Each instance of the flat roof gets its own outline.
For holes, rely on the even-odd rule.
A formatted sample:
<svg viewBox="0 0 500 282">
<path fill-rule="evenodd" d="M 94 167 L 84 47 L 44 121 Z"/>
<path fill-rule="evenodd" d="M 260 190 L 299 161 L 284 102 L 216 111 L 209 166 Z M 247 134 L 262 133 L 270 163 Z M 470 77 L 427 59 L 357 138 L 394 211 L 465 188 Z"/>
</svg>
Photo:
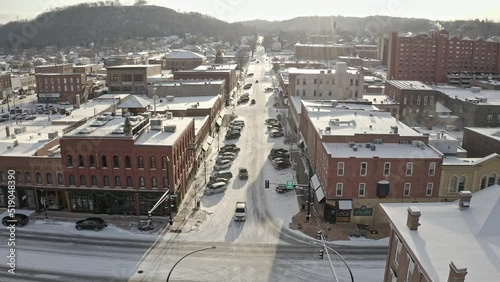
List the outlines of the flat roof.
<svg viewBox="0 0 500 282">
<path fill-rule="evenodd" d="M 291 67 L 293 68 L 288 68 L 288 73 L 291 74 L 321 74 L 322 71 L 325 75 L 331 74 L 335 74 L 336 73 L 336 69 L 335 68 L 329 69 L 313 69 L 297 68 Z M 351 74 L 359 74 L 359 70 L 355 68 L 350 68 L 348 67 L 346 71 Z M 327 72 L 330 71 L 330 73 Z"/>
<path fill-rule="evenodd" d="M 195 136 L 197 136 L 202 127 L 204 126 L 207 121 L 208 123 L 209 116 L 207 115 L 205 116 L 201 116 L 193 117 L 194 119 L 195 132 Z"/>
<path fill-rule="evenodd" d="M 408 247 L 412 255 L 422 266 L 432 281 L 447 281 L 450 269 L 449 264 L 453 261 L 458 268 L 467 268 L 466 281 L 483 282 L 499 281 L 500 273 L 498 256 L 500 243 L 500 226 L 497 221 L 500 216 L 500 185 L 494 185 L 473 193 L 469 208 L 458 209 L 458 201 L 434 203 L 384 203 L 380 205 L 387 215 L 397 232 Z M 418 230 L 410 230 L 406 225 L 409 206 L 421 212 Z"/>
<path fill-rule="evenodd" d="M 425 127 L 413 127 L 413 129 L 419 132 L 424 134 L 428 134 L 429 138 L 429 140 L 447 140 L 458 141 L 458 138 L 454 135 L 449 132 L 448 131 L 437 128 L 430 129 L 430 130 Z"/>
<path fill-rule="evenodd" d="M 195 71 L 212 71 L 231 70 L 236 69 L 237 65 L 238 64 L 215 64 L 213 65 L 201 65 L 192 70 Z"/>
<path fill-rule="evenodd" d="M 486 98 L 486 102 L 478 101 L 478 104 L 487 105 L 500 105 L 500 90 L 481 90 L 477 93 L 473 93 L 470 89 L 465 89 L 449 86 L 436 86 L 434 89 L 448 96 L 453 99 L 457 99 L 461 101 L 465 101 L 466 99 L 471 100 L 476 100 L 479 98 Z"/>
<path fill-rule="evenodd" d="M 167 111 L 171 109 L 174 110 L 182 110 L 189 109 L 193 108 L 193 104 L 197 104 L 196 108 L 208 109 L 213 107 L 219 96 L 190 96 L 186 97 L 174 97 L 173 101 L 167 101 L 167 98 L 156 99 L 156 107 L 157 111 Z M 145 99 L 153 103 L 150 105 L 154 105 L 154 99 L 150 98 Z"/>
<path fill-rule="evenodd" d="M 467 127 L 463 130 L 467 129 L 482 135 L 485 136 L 487 136 L 498 141 L 500 141 L 500 128 L 493 128 L 475 127 Z"/>
<path fill-rule="evenodd" d="M 374 104 L 386 104 L 395 105 L 400 104 L 388 96 L 383 94 L 364 94 L 362 98 L 372 102 Z"/>
<path fill-rule="evenodd" d="M 148 129 L 142 132 L 140 136 L 135 140 L 135 145 L 154 146 L 172 146 L 177 141 L 184 131 L 194 119 L 190 117 L 183 118 L 175 118 L 168 120 L 164 119 L 163 126 L 168 125 L 176 125 L 176 132 L 167 132 L 155 130 Z"/>
<path fill-rule="evenodd" d="M 142 68 L 157 67 L 161 67 L 161 65 L 159 64 L 154 64 L 144 65 L 140 64 L 142 65 L 128 65 L 110 66 L 105 69 L 111 69 L 134 68 Z"/>
<path fill-rule="evenodd" d="M 424 83 L 423 83 L 419 81 L 415 81 L 395 80 L 387 80 L 387 83 L 396 87 L 403 90 L 424 90 L 428 91 L 429 90 L 433 90 L 433 88 Z"/>
<path fill-rule="evenodd" d="M 357 152 L 347 143 L 322 143 L 325 149 L 333 158 L 348 158 L 353 157 L 358 158 L 369 159 L 376 157 L 387 159 L 391 158 L 414 159 L 427 159 L 434 158 L 441 159 L 441 153 L 422 142 L 423 146 L 419 147 L 409 144 L 388 143 L 380 144 L 375 144 L 375 151 L 372 151 L 371 148 L 366 148 L 366 143 L 356 143 Z"/>
<path fill-rule="evenodd" d="M 118 104 L 118 100 L 108 99 L 100 97 L 88 102 L 80 105 L 80 109 L 73 109 L 69 115 L 56 120 L 59 123 L 66 123 L 71 124 L 79 121 L 84 120 L 99 114 L 106 111 L 111 107 L 112 107 L 113 103 Z M 120 96 L 119 94 L 114 97 Z"/>
<path fill-rule="evenodd" d="M 222 85 L 225 81 L 224 79 L 220 80 L 203 80 L 199 79 L 201 80 L 177 80 L 163 81 L 158 83 L 154 83 L 153 86 L 172 87 L 178 87 L 184 85 L 212 85 L 210 84 L 218 85 Z"/>
</svg>

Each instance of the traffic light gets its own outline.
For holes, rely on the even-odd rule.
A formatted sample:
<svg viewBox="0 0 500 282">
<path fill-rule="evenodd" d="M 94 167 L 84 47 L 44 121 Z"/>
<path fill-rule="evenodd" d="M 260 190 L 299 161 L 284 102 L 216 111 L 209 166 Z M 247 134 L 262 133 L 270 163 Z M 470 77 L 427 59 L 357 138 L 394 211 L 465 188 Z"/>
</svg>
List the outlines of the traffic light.
<svg viewBox="0 0 500 282">
<path fill-rule="evenodd" d="M 265 188 L 268 189 L 269 187 L 269 182 L 270 184 L 269 180 L 265 180 Z"/>
<path fill-rule="evenodd" d="M 319 255 L 319 259 L 323 259 L 324 250 L 322 249 L 318 251 L 320 252 L 318 253 Z"/>
<path fill-rule="evenodd" d="M 319 240 L 323 239 L 322 238 L 322 231 L 318 231 L 317 233 L 317 237 L 315 237 Z"/>
</svg>

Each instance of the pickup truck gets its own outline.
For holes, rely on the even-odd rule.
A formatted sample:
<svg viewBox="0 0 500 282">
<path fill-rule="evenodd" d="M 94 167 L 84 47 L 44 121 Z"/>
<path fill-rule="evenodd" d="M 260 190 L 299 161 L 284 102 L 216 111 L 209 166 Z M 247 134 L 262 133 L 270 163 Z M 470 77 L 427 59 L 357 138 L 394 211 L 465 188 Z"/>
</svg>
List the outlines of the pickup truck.
<svg viewBox="0 0 500 282">
<path fill-rule="evenodd" d="M 246 219 L 246 202 L 241 201 L 237 201 L 236 204 L 234 219 L 236 221 L 245 221 Z"/>
</svg>

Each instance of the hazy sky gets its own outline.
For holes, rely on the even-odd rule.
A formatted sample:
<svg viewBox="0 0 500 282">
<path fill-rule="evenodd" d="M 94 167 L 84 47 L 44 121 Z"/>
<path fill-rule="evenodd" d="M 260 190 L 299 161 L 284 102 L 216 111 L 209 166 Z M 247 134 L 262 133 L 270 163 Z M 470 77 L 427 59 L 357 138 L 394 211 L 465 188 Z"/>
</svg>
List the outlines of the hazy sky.
<svg viewBox="0 0 500 282">
<path fill-rule="evenodd" d="M 323 16 L 337 15 L 362 17 L 370 15 L 385 15 L 401 17 L 409 17 L 426 18 L 434 20 L 473 19 L 483 19 L 487 18 L 491 20 L 500 21 L 500 0 L 486 0 L 466 1 L 475 5 L 465 5 L 465 1 L 435 0 L 347 0 L 340 1 L 324 0 L 290 1 L 260 0 L 149 0 L 149 4 L 168 7 L 178 11 L 185 12 L 192 11 L 210 15 L 229 22 L 255 19 L 278 20 L 288 19 L 299 16 L 310 16 L 314 15 Z M 66 6 L 86 2 L 98 2 L 86 0 L 1 0 L 2 8 L 0 12 L 0 24 L 17 19 L 30 19 L 52 7 Z M 134 0 L 121 0 L 121 4 L 132 4 Z"/>
</svg>

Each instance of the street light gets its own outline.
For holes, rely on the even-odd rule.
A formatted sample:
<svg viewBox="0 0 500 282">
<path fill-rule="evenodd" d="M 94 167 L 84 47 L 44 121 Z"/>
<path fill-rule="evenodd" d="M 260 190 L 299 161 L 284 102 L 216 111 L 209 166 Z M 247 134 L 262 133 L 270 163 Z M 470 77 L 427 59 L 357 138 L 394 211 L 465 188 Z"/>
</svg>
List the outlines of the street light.
<svg viewBox="0 0 500 282">
<path fill-rule="evenodd" d="M 185 258 L 190 255 L 195 253 L 211 249 L 216 249 L 215 245 L 210 247 L 201 249 L 197 250 L 196 250 L 185 255 L 178 260 L 173 266 L 169 272 L 167 277 L 166 282 L 167 282 L 171 281 L 169 280 L 172 272 L 177 265 L 178 264 Z"/>
<path fill-rule="evenodd" d="M 308 156 L 302 152 L 298 151 L 290 151 L 290 153 L 298 153 L 305 157 L 307 161 L 308 165 L 307 171 L 308 181 L 308 195 L 307 199 L 308 203 L 307 208 L 306 221 L 309 221 L 311 217 L 310 209 L 311 203 L 310 198 L 311 200 L 311 190 L 312 172 L 312 168 L 310 160 Z"/>
</svg>

